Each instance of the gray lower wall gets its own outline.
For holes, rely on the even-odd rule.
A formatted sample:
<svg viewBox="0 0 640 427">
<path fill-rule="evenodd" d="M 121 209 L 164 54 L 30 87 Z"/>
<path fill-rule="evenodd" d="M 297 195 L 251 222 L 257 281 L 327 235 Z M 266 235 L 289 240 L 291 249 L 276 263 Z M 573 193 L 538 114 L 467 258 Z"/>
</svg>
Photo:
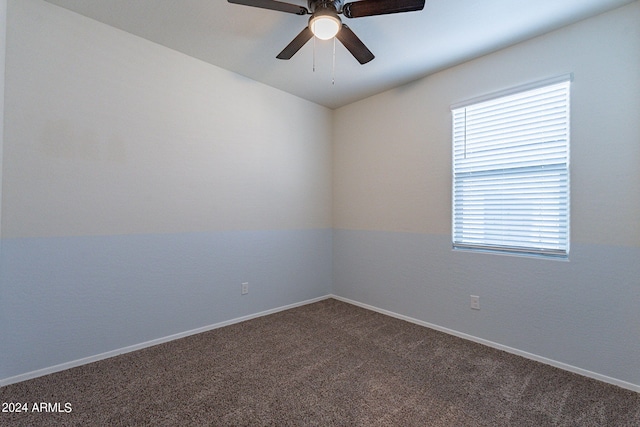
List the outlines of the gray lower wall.
<svg viewBox="0 0 640 427">
<path fill-rule="evenodd" d="M 0 307 L 5 334 L 0 355 L 0 380 L 22 375 L 210 325 L 327 295 L 331 289 L 331 229 L 318 230 L 250 231 L 113 236 L 3 239 L 2 244 L 2 297 Z M 249 282 L 249 294 L 241 295 L 241 282 Z"/>
<path fill-rule="evenodd" d="M 572 245 L 570 262 L 512 256 L 455 251 L 451 249 L 450 236 L 381 231 L 333 230 L 334 293 L 342 297 L 548 359 L 638 387 L 640 383 L 640 311 L 637 306 L 640 296 L 638 281 L 640 274 L 640 248 L 582 244 Z M 470 309 L 470 295 L 480 296 L 480 311 Z"/>
</svg>

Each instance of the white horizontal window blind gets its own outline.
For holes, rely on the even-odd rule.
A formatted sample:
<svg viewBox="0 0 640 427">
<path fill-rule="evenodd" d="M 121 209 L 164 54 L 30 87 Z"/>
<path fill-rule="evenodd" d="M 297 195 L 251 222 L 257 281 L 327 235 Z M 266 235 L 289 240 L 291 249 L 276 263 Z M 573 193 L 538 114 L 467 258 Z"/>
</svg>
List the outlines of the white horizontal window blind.
<svg viewBox="0 0 640 427">
<path fill-rule="evenodd" d="M 567 257 L 569 248 L 569 80 L 453 109 L 453 248 L 476 249 Z"/>
</svg>

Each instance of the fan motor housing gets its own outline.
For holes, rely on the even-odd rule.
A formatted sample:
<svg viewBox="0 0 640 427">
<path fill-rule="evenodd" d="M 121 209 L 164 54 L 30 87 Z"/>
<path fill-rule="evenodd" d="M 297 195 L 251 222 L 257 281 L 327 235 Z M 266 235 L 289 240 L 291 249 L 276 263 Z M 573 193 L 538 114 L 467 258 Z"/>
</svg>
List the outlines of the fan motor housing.
<svg viewBox="0 0 640 427">
<path fill-rule="evenodd" d="M 332 10 L 338 13 L 340 12 L 343 4 L 343 0 L 308 0 L 308 6 L 311 13 L 321 10 Z"/>
</svg>

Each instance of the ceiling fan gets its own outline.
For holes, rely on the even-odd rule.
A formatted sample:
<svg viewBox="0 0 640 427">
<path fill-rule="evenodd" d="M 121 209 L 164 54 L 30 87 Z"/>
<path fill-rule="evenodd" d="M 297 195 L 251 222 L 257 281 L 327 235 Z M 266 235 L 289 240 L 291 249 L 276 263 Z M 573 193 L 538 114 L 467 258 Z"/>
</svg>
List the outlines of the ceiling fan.
<svg viewBox="0 0 640 427">
<path fill-rule="evenodd" d="M 373 54 L 346 24 L 342 24 L 339 13 L 348 18 L 354 18 L 404 12 L 418 11 L 424 8 L 425 0 L 362 0 L 343 4 L 343 0 L 308 0 L 308 8 L 293 4 L 272 0 L 227 0 L 231 3 L 273 10 L 300 15 L 311 15 L 308 26 L 304 29 L 277 55 L 278 59 L 288 60 L 315 35 L 318 39 L 328 40 L 334 37 L 338 39 L 360 64 L 364 64 L 375 58 Z"/>
</svg>

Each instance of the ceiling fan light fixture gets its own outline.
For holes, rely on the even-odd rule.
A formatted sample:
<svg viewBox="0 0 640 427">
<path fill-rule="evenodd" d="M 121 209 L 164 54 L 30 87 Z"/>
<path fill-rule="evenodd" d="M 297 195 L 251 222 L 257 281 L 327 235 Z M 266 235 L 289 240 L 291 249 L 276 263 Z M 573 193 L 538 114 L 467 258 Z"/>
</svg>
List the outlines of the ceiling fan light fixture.
<svg viewBox="0 0 640 427">
<path fill-rule="evenodd" d="M 310 20 L 309 26 L 314 35 L 321 40 L 328 40 L 336 36 L 336 35 L 340 30 L 342 24 L 340 20 L 336 15 L 329 13 L 316 13 Z"/>
</svg>

